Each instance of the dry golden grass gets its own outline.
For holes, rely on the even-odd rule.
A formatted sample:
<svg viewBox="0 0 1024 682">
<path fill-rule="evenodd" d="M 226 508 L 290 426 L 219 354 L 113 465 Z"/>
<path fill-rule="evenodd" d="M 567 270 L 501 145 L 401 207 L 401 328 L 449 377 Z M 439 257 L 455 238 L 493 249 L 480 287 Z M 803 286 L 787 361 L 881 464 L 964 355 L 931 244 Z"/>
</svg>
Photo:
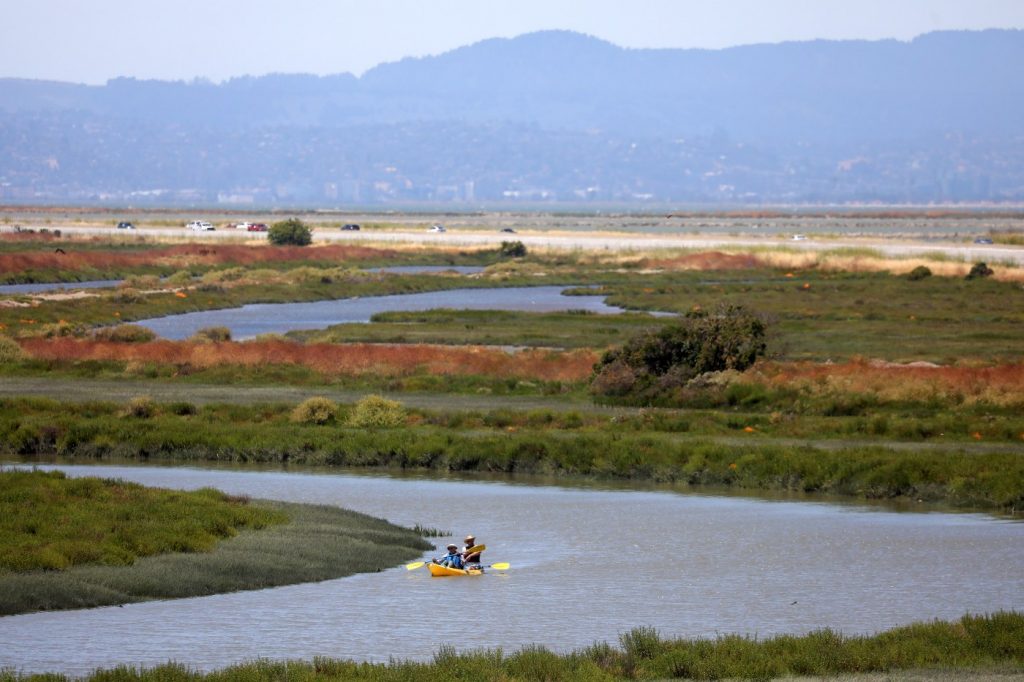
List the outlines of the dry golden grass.
<svg viewBox="0 0 1024 682">
<path fill-rule="evenodd" d="M 412 344 L 395 345 L 377 344 L 302 344 L 282 340 L 212 343 L 161 341 L 128 344 L 91 340 L 33 338 L 21 340 L 22 346 L 31 357 L 48 360 L 92 360 L 123 361 L 134 367 L 146 362 L 203 368 L 225 365 L 262 366 L 277 364 L 292 364 L 307 367 L 326 376 L 361 375 L 402 376 L 420 373 L 435 375 L 467 375 L 557 381 L 578 381 L 588 377 L 599 354 L 588 350 L 569 351 L 527 350 L 510 353 L 498 349 L 473 346 L 447 346 Z"/>
</svg>

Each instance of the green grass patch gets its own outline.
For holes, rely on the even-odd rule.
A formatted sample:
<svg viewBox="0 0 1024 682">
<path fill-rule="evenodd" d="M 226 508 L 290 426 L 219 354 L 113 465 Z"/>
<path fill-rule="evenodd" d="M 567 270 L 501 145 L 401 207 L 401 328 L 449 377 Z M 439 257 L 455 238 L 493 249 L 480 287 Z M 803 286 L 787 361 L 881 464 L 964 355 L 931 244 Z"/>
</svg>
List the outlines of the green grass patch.
<svg viewBox="0 0 1024 682">
<path fill-rule="evenodd" d="M 1024 510 L 1024 462 L 1015 446 L 978 448 L 938 442 L 923 446 L 868 438 L 840 440 L 766 438 L 763 432 L 773 427 L 768 417 L 746 414 L 646 412 L 614 416 L 573 412 L 499 410 L 483 413 L 441 414 L 423 411 L 408 414 L 403 425 L 378 428 L 350 426 L 351 405 L 339 405 L 334 421 L 322 425 L 297 423 L 289 418 L 294 405 L 217 405 L 189 406 L 157 404 L 150 418 L 125 418 L 122 407 L 107 403 L 64 404 L 39 400 L 4 401 L 0 419 L 0 452 L 12 455 L 190 461 L 289 462 L 316 465 L 458 472 L 520 473 L 734 487 L 738 489 L 816 492 L 868 498 L 935 502 L 1012 513 Z M 867 421 L 864 429 L 881 428 Z"/>
<path fill-rule="evenodd" d="M 212 489 L 187 492 L 155 489 L 121 481 L 92 478 L 68 478 L 59 472 L 0 470 L 0 575 L 39 569 L 60 570 L 84 564 L 131 565 L 139 558 L 170 552 L 199 552 L 211 550 L 220 539 L 234 536 L 239 530 L 283 523 L 287 517 L 250 506 L 245 498 L 234 498 Z"/>
<path fill-rule="evenodd" d="M 137 559 L 131 566 L 81 565 L 61 571 L 34 571 L 0 574 L 0 615 L 46 610 L 73 609 L 160 599 L 181 598 L 339 578 L 356 573 L 380 571 L 416 557 L 433 546 L 423 540 L 419 531 L 398 527 L 383 520 L 335 507 L 254 500 L 246 505 L 253 513 L 287 521 L 258 529 L 244 529 L 205 552 L 173 552 Z"/>
<path fill-rule="evenodd" d="M 369 324 L 344 324 L 332 326 L 324 330 L 291 332 L 287 336 L 309 342 L 345 343 L 362 342 L 395 343 L 422 343 L 456 345 L 486 345 L 573 348 L 602 347 L 623 343 L 641 330 L 663 326 L 665 320 L 642 313 L 606 315 L 577 311 L 542 313 L 490 310 L 465 310 L 437 309 L 423 312 L 390 312 L 373 315 Z"/>
<path fill-rule="evenodd" d="M 799 636 L 787 635 L 763 639 L 728 635 L 707 639 L 667 639 L 652 628 L 642 627 L 621 634 L 617 646 L 603 641 L 562 655 L 536 644 L 509 653 L 500 648 L 458 652 L 453 646 L 441 646 L 429 662 L 391 660 L 387 663 L 367 663 L 318 657 L 310 661 L 255 661 L 204 674 L 181 663 L 170 663 L 145 670 L 127 666 L 98 671 L 82 679 L 86 682 L 117 680 L 144 682 L 197 682 L 341 680 L 432 682 L 439 679 L 508 681 L 565 680 L 757 679 L 808 677 L 833 678 L 839 675 L 883 674 L 888 678 L 898 671 L 916 671 L 926 678 L 976 674 L 990 671 L 1020 675 L 1024 659 L 1024 616 L 1013 611 L 980 616 L 966 616 L 955 622 L 918 623 L 867 636 L 848 636 L 826 629 Z M 59 676 L 29 675 L 0 671 L 0 682 L 22 682 L 63 679 Z"/>
</svg>

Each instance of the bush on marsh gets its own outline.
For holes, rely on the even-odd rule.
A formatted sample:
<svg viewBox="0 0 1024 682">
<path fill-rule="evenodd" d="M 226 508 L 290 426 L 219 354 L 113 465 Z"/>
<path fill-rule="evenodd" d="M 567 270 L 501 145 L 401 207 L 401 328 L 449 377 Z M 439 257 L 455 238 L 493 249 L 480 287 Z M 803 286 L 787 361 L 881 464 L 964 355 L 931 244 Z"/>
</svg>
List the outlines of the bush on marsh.
<svg viewBox="0 0 1024 682">
<path fill-rule="evenodd" d="M 292 218 L 272 224 L 268 231 L 268 241 L 272 244 L 280 246 L 306 246 L 310 244 L 312 240 L 312 234 L 310 229 L 300 220 L 296 218 Z"/>
<path fill-rule="evenodd" d="M 400 402 L 387 399 L 377 395 L 369 395 L 358 401 L 349 417 L 348 425 L 360 428 L 391 428 L 404 425 L 406 417 L 406 410 Z"/>
<path fill-rule="evenodd" d="M 13 363 L 18 362 L 26 358 L 27 355 L 20 345 L 13 339 L 5 335 L 0 335 L 0 364 Z"/>
<path fill-rule="evenodd" d="M 335 422 L 338 411 L 338 404 L 325 397 L 312 397 L 299 404 L 291 413 L 290 419 L 293 423 L 317 425 L 322 425 Z"/>
<path fill-rule="evenodd" d="M 130 399 L 124 408 L 123 415 L 126 417 L 145 419 L 152 417 L 156 412 L 156 405 L 152 398 L 148 396 L 140 396 Z"/>
<path fill-rule="evenodd" d="M 112 327 L 105 327 L 98 329 L 93 333 L 93 337 L 99 341 L 104 341 L 124 343 L 140 343 L 152 341 L 156 339 L 156 334 L 148 328 L 139 325 L 131 324 L 123 324 Z"/>
<path fill-rule="evenodd" d="M 190 341 L 202 343 L 221 343 L 231 341 L 231 330 L 227 327 L 219 326 L 209 327 L 199 329 L 190 337 Z"/>
<path fill-rule="evenodd" d="M 679 322 L 633 337 L 623 347 L 607 351 L 595 367 L 590 391 L 597 395 L 632 397 L 638 402 L 671 401 L 672 393 L 684 388 L 690 380 L 705 373 L 748 369 L 765 351 L 767 326 L 762 319 L 739 306 L 723 306 L 713 312 L 693 311 Z"/>
<path fill-rule="evenodd" d="M 969 272 L 966 276 L 965 279 L 969 280 L 993 276 L 994 272 L 985 262 L 979 262 L 974 264 Z"/>
<path fill-rule="evenodd" d="M 907 279 L 910 281 L 918 281 L 926 278 L 932 276 L 932 272 L 931 269 L 924 265 L 920 265 L 911 270 L 907 275 Z"/>
<path fill-rule="evenodd" d="M 499 250 L 499 256 L 503 258 L 521 258 L 527 256 L 527 247 L 520 241 L 502 241 Z"/>
</svg>

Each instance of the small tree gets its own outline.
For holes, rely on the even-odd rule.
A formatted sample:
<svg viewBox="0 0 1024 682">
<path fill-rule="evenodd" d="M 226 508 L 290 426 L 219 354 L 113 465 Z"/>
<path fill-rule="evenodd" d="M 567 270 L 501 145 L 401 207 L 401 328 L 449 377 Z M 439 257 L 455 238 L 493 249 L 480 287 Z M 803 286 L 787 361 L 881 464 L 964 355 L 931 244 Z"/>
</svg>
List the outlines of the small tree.
<svg viewBox="0 0 1024 682">
<path fill-rule="evenodd" d="M 310 228 L 297 218 L 291 218 L 284 221 L 275 223 L 268 229 L 268 240 L 275 245 L 284 245 L 305 246 L 310 244 L 312 240 L 312 234 Z"/>
</svg>

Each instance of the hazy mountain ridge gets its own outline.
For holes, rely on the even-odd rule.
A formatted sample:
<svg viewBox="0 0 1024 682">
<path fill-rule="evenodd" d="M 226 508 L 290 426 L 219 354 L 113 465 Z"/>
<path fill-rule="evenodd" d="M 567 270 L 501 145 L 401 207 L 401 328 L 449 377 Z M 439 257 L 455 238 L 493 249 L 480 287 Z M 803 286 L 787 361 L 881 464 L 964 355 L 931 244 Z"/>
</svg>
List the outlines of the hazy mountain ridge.
<svg viewBox="0 0 1024 682">
<path fill-rule="evenodd" d="M 485 41 L 440 55 L 380 65 L 361 76 L 274 75 L 233 79 L 222 84 L 114 79 L 102 87 L 0 78 L 0 181 L 0 198 L 85 199 L 100 193 L 163 190 L 164 201 L 183 195 L 198 200 L 345 202 L 560 200 L 567 201 L 866 201 L 1019 200 L 1024 198 L 1024 83 L 1016 71 L 1024 61 L 1024 30 L 932 33 L 910 41 L 821 41 L 712 50 L 633 50 L 575 33 L 551 31 Z"/>
</svg>

